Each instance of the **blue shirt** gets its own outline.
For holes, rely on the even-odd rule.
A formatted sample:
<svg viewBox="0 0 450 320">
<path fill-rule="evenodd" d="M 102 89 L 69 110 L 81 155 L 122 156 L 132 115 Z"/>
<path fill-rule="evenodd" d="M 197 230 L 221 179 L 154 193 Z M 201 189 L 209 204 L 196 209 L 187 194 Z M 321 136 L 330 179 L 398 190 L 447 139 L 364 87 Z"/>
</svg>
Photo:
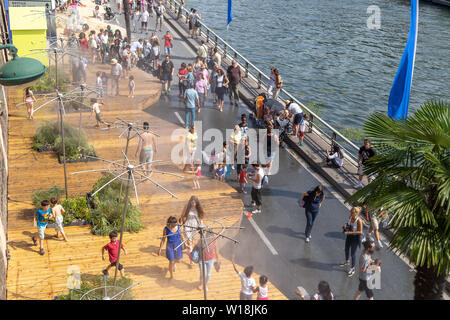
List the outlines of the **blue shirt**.
<svg viewBox="0 0 450 320">
<path fill-rule="evenodd" d="M 196 100 L 199 99 L 198 93 L 192 88 L 190 88 L 186 90 L 184 96 L 186 99 L 186 108 L 195 108 L 196 106 Z"/>
<path fill-rule="evenodd" d="M 36 212 L 37 220 L 37 226 L 40 227 L 45 227 L 48 223 L 50 213 L 51 215 L 51 210 L 49 209 L 46 211 L 45 212 L 41 209 L 40 209 Z"/>
<path fill-rule="evenodd" d="M 190 84 L 194 83 L 195 79 L 195 78 L 192 72 L 188 72 L 185 77 L 188 83 L 189 84 Z"/>
</svg>

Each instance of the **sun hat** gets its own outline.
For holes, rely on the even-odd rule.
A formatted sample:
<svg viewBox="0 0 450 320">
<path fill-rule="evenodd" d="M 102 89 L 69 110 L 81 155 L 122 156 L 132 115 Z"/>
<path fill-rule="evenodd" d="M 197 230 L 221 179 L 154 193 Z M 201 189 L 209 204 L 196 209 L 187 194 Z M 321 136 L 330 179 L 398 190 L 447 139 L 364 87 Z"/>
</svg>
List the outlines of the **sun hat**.
<svg viewBox="0 0 450 320">
<path fill-rule="evenodd" d="M 112 65 L 114 65 L 118 63 L 117 59 L 112 59 L 111 62 Z"/>
</svg>

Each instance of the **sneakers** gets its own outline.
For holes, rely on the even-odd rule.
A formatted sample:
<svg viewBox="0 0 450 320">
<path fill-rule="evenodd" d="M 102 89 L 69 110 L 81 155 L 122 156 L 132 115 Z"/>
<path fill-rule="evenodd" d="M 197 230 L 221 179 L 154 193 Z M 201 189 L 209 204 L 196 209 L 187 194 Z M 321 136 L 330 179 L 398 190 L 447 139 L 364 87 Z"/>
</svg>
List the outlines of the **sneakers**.
<svg viewBox="0 0 450 320">
<path fill-rule="evenodd" d="M 41 255 L 44 255 L 45 253 L 44 249 L 41 248 L 39 252 Z"/>
<path fill-rule="evenodd" d="M 235 169 L 234 165 L 231 165 L 231 169 L 234 170 L 235 170 Z"/>
<path fill-rule="evenodd" d="M 343 268 L 349 266 L 350 264 L 350 262 L 348 261 L 345 262 L 340 264 L 339 266 Z"/>
<path fill-rule="evenodd" d="M 378 247 L 379 248 L 383 248 L 383 244 L 382 244 L 381 240 L 379 240 L 377 241 Z"/>
<path fill-rule="evenodd" d="M 37 241 L 35 237 L 32 237 L 33 244 L 36 246 L 37 245 Z"/>
<path fill-rule="evenodd" d="M 261 210 L 260 209 L 256 209 L 252 211 L 252 215 L 253 214 L 261 213 Z"/>
<path fill-rule="evenodd" d="M 311 237 L 310 236 L 305 238 L 307 239 L 305 240 L 307 244 L 308 242 L 309 244 Z"/>
<path fill-rule="evenodd" d="M 247 191 L 243 190 L 242 193 L 247 194 Z"/>
<path fill-rule="evenodd" d="M 106 269 L 102 271 L 103 275 L 106 275 L 104 276 L 109 277 L 109 273 Z"/>
<path fill-rule="evenodd" d="M 348 277 L 350 277 L 354 275 L 355 273 L 355 268 L 351 268 L 348 272 Z"/>
<path fill-rule="evenodd" d="M 363 185 L 361 181 L 359 182 L 355 185 L 354 186 L 355 189 L 362 188 L 363 186 Z"/>
</svg>

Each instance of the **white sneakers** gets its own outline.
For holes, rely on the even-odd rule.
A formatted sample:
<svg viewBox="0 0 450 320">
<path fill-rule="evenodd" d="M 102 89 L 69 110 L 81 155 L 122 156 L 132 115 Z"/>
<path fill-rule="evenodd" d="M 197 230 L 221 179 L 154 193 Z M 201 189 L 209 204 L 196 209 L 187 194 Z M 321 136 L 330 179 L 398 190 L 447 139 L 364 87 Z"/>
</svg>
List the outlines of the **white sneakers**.
<svg viewBox="0 0 450 320">
<path fill-rule="evenodd" d="M 363 187 L 363 183 L 360 181 L 355 185 L 354 186 L 355 189 L 362 188 Z"/>
<path fill-rule="evenodd" d="M 307 244 L 308 242 L 309 244 L 311 237 L 310 236 L 305 238 L 307 239 L 305 240 Z"/>
<path fill-rule="evenodd" d="M 378 246 L 379 248 L 383 248 L 383 246 L 381 240 L 378 240 L 377 244 L 378 242 Z"/>
<path fill-rule="evenodd" d="M 355 273 L 355 268 L 351 268 L 348 272 L 348 277 L 350 277 L 354 275 Z"/>
</svg>

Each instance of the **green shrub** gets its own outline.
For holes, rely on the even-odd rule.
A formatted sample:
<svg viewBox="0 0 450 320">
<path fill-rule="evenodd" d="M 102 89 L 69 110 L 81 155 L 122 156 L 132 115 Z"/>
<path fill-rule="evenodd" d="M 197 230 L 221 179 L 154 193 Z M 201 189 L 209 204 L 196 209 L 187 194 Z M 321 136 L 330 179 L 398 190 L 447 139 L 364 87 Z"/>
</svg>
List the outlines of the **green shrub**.
<svg viewBox="0 0 450 320">
<path fill-rule="evenodd" d="M 65 190 L 56 185 L 54 185 L 54 186 L 47 190 L 41 189 L 36 190 L 33 194 L 32 197 L 32 202 L 34 206 L 37 210 L 41 208 L 41 202 L 44 200 L 50 200 L 50 198 L 54 197 L 58 199 L 59 198 L 65 193 Z"/>
<path fill-rule="evenodd" d="M 88 207 L 86 198 L 82 195 L 76 195 L 64 200 L 61 204 L 64 208 L 66 212 L 66 215 L 70 215 L 77 219 L 86 220 L 91 221 L 91 215 Z"/>
<path fill-rule="evenodd" d="M 49 66 L 43 75 L 39 79 L 30 89 L 37 92 L 44 91 L 53 91 L 56 89 L 56 85 L 55 66 Z M 70 81 L 69 75 L 61 69 L 58 69 L 58 88 L 60 92 L 67 92 Z"/>
<path fill-rule="evenodd" d="M 81 280 L 80 289 L 69 290 L 69 293 L 66 295 L 61 295 L 57 297 L 57 300 L 80 300 L 83 294 L 95 288 L 99 288 L 104 286 L 104 280 L 103 276 L 97 275 L 81 275 Z M 129 278 L 125 277 L 118 277 L 117 279 L 116 286 L 124 289 L 132 285 L 133 281 Z M 98 300 L 102 300 L 104 296 L 104 290 L 98 289 L 93 291 L 89 293 L 90 299 L 95 300 L 96 297 Z M 124 300 L 134 300 L 131 290 L 126 290 L 124 294 L 121 299 Z M 121 289 L 116 289 L 108 288 L 108 296 L 112 297 L 114 295 L 118 293 Z M 114 281 L 113 277 L 107 277 L 106 282 L 107 286 L 113 286 Z"/>
</svg>

